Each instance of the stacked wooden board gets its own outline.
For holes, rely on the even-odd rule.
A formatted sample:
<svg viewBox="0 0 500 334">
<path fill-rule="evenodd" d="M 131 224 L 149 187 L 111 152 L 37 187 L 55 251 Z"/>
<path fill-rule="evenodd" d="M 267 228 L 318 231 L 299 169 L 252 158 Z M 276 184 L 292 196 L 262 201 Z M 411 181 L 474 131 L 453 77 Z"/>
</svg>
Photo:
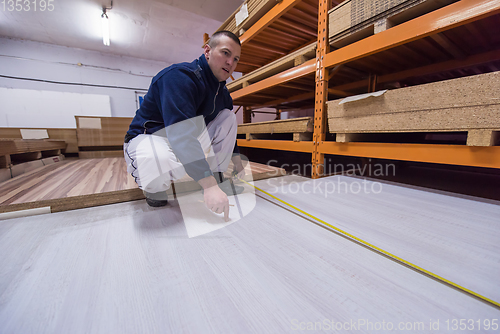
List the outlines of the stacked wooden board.
<svg viewBox="0 0 500 334">
<path fill-rule="evenodd" d="M 293 141 L 298 141 L 311 140 L 313 128 L 313 121 L 312 117 L 302 117 L 293 119 L 262 122 L 240 124 L 238 127 L 238 134 L 245 134 L 247 140 L 253 139 L 257 136 L 263 134 L 276 134 L 293 133 Z"/>
<path fill-rule="evenodd" d="M 34 140 L 10 139 L 0 138 L 0 182 L 4 181 L 16 176 L 45 165 L 61 161 L 65 157 L 61 154 L 61 150 L 65 149 L 66 145 L 65 141 L 47 140 Z"/>
<path fill-rule="evenodd" d="M 24 130 L 38 130 L 47 131 L 48 139 L 55 140 L 60 140 L 65 141 L 67 145 L 63 152 L 64 153 L 78 153 L 78 147 L 77 142 L 76 129 L 64 128 L 32 128 L 28 129 L 8 127 L 9 128 L 0 128 L 0 138 L 11 139 L 23 139 L 22 132 Z"/>
<path fill-rule="evenodd" d="M 329 11 L 329 35 L 331 44 L 339 47 L 353 42 L 353 40 L 363 38 L 385 30 L 391 27 L 449 4 L 458 0 L 443 0 L 439 1 L 427 0 L 391 0 L 387 1 L 371 0 L 346 0 Z"/>
<path fill-rule="evenodd" d="M 246 0 L 234 13 L 230 15 L 228 19 L 216 30 L 218 31 L 225 30 L 233 32 L 235 35 L 240 36 L 244 33 L 244 31 L 250 27 L 256 22 L 279 1 L 273 0 Z M 238 26 L 237 24 L 236 15 L 240 12 L 243 6 L 247 6 L 248 17 L 242 21 Z"/>
<path fill-rule="evenodd" d="M 341 100 L 328 101 L 328 111 L 329 131 L 337 134 L 337 142 L 363 141 L 360 134 L 373 133 L 430 132 L 467 132 L 467 146 L 491 146 L 497 144 L 500 127 L 500 101 L 498 97 L 498 87 L 500 87 L 500 71 L 478 75 L 394 90 L 390 90 L 378 97 L 369 97 L 356 101 L 340 104 Z"/>
<path fill-rule="evenodd" d="M 326 32 L 322 24 L 326 21 L 330 21 L 330 33 L 317 41 L 324 41 L 329 37 L 331 51 L 327 50 L 324 58 L 310 59 L 295 69 L 289 60 L 289 69 L 264 68 L 267 64 L 253 63 L 263 67 L 247 74 L 230 85 L 234 103 L 244 107 L 244 120 L 248 121 L 251 112 L 267 106 L 278 110 L 312 110 L 311 100 L 315 100 L 315 120 L 325 119 L 321 106 L 328 99 L 332 100 L 384 89 L 394 89 L 389 94 L 396 96 L 399 88 L 438 83 L 432 87 L 437 93 L 439 84 L 448 80 L 498 71 L 500 62 L 499 35 L 493 32 L 499 21 L 498 2 L 493 0 L 391 1 L 343 1 L 330 11 L 327 20 L 323 16 L 319 24 L 320 32 Z M 324 155 L 335 155 L 494 168 L 498 168 L 499 130 L 495 120 L 498 116 L 494 109 L 490 113 L 479 107 L 478 112 L 454 110 L 446 113 L 455 119 L 443 123 L 444 115 L 439 115 L 435 106 L 430 106 L 436 113 L 411 113 L 423 121 L 396 116 L 380 119 L 379 129 L 376 121 L 368 120 L 359 129 L 348 127 L 361 119 L 346 116 L 334 126 L 330 115 L 330 130 L 318 126 L 321 140 L 317 145 L 308 145 L 294 143 L 283 136 L 272 138 L 254 135 L 255 140 L 244 141 L 239 137 L 240 143 L 246 147 L 310 153 Z M 293 3 L 287 3 L 293 10 L 278 12 L 280 4 L 253 29 L 251 38 L 272 41 L 273 33 L 280 37 L 283 16 L 289 14 L 287 21 L 300 20 L 304 9 L 295 7 Z M 284 47 L 277 44 L 273 50 L 268 49 L 255 52 L 256 56 L 283 52 Z M 315 84 L 321 85 L 324 81 L 328 82 L 327 94 L 315 91 Z M 322 66 L 328 68 L 328 79 L 321 78 Z M 443 100 L 435 99 L 436 104 L 444 103 L 442 108 L 449 108 Z M 320 13 L 324 13 L 324 2 L 319 2 Z M 334 15 L 341 15 L 345 22 L 336 20 Z M 351 102 L 351 111 L 360 102 Z M 493 83 L 489 89 L 497 91 Z M 268 139 L 279 139 L 275 144 Z M 359 141 L 348 145 L 340 143 Z M 432 92 L 428 99 L 434 99 Z M 297 49 L 289 48 L 289 53 Z"/>
<path fill-rule="evenodd" d="M 79 152 L 79 158 L 86 158 L 121 157 L 123 157 L 123 148 L 124 138 L 127 131 L 132 120 L 130 117 L 99 117 L 75 116 L 77 125 L 77 133 Z"/>
<path fill-rule="evenodd" d="M 289 54 L 258 69 L 231 82 L 227 84 L 228 91 L 232 92 L 245 87 L 249 85 L 267 78 L 271 76 L 302 64 L 307 61 L 315 57 L 316 49 L 316 43 L 313 43 L 307 46 Z"/>
<path fill-rule="evenodd" d="M 384 2 L 373 0 L 362 1 L 358 0 L 348 0 L 342 2 L 329 11 L 329 29 L 330 43 L 334 48 L 339 48 L 387 29 L 457 1 L 453 0 L 434 1 L 428 0 L 393 0 Z M 247 86 L 299 65 L 315 57 L 316 47 L 316 42 L 295 51 L 253 71 L 226 85 L 231 93 Z"/>
</svg>

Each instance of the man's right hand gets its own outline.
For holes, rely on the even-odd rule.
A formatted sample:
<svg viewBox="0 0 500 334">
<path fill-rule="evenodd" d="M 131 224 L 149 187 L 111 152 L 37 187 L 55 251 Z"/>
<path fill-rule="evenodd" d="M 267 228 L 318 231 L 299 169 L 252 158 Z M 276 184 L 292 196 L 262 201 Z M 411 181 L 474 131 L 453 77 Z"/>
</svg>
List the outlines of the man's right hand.
<svg viewBox="0 0 500 334">
<path fill-rule="evenodd" d="M 227 223 L 229 220 L 229 201 L 227 195 L 219 188 L 217 183 L 214 177 L 212 176 L 199 180 L 198 182 L 204 189 L 204 201 L 207 208 L 213 212 L 218 213 L 216 214 L 224 213 L 224 219 Z"/>
</svg>

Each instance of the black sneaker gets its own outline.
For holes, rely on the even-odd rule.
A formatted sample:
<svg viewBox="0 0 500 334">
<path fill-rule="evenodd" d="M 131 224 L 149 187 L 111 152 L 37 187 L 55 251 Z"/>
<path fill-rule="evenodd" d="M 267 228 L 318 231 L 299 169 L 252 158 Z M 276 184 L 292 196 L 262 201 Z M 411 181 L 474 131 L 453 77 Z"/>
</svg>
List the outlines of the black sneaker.
<svg viewBox="0 0 500 334">
<path fill-rule="evenodd" d="M 226 195 L 230 196 L 242 193 L 244 191 L 244 187 L 240 186 L 234 184 L 231 179 L 227 179 L 224 177 L 222 172 L 215 172 L 214 175 L 219 187 L 222 191 L 226 193 Z"/>
<path fill-rule="evenodd" d="M 152 207 L 162 207 L 167 205 L 168 204 L 168 200 L 157 200 L 151 199 L 146 197 L 146 201 L 149 206 Z"/>
<path fill-rule="evenodd" d="M 150 193 L 143 191 L 144 195 L 145 195 L 147 204 L 151 207 L 162 207 L 167 205 L 168 203 L 168 196 L 166 192 L 152 193 Z"/>
</svg>

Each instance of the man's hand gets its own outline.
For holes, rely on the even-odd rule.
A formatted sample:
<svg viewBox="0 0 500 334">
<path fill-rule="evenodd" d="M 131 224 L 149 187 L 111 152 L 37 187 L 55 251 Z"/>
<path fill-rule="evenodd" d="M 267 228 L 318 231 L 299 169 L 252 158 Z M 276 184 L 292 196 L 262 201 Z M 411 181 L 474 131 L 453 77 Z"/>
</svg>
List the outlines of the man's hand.
<svg viewBox="0 0 500 334">
<path fill-rule="evenodd" d="M 199 180 L 198 182 L 204 189 L 204 201 L 207 208 L 213 212 L 218 213 L 216 214 L 224 213 L 224 219 L 227 223 L 229 220 L 229 201 L 227 195 L 219 188 L 217 183 L 214 177 L 212 176 Z"/>
</svg>

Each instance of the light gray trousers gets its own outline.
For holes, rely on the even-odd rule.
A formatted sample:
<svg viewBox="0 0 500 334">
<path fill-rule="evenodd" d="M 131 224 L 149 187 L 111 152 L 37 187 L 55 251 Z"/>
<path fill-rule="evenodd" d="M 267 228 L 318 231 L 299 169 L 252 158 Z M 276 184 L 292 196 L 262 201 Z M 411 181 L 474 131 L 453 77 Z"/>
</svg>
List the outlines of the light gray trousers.
<svg viewBox="0 0 500 334">
<path fill-rule="evenodd" d="M 140 189 L 150 193 L 162 192 L 168 190 L 171 182 L 180 179 L 186 175 L 185 169 L 179 161 L 172 150 L 163 130 L 156 134 L 141 134 L 124 144 L 124 154 L 127 165 L 127 170 L 134 178 Z M 218 116 L 205 127 L 204 120 L 202 116 L 175 124 L 171 126 L 192 126 L 195 122 L 198 127 L 203 129 L 197 139 L 200 143 L 205 155 L 204 157 L 193 156 L 190 163 L 205 158 L 210 166 L 212 172 L 225 172 L 228 168 L 235 145 L 237 132 L 237 123 L 235 114 L 227 108 L 220 112 Z"/>
</svg>

